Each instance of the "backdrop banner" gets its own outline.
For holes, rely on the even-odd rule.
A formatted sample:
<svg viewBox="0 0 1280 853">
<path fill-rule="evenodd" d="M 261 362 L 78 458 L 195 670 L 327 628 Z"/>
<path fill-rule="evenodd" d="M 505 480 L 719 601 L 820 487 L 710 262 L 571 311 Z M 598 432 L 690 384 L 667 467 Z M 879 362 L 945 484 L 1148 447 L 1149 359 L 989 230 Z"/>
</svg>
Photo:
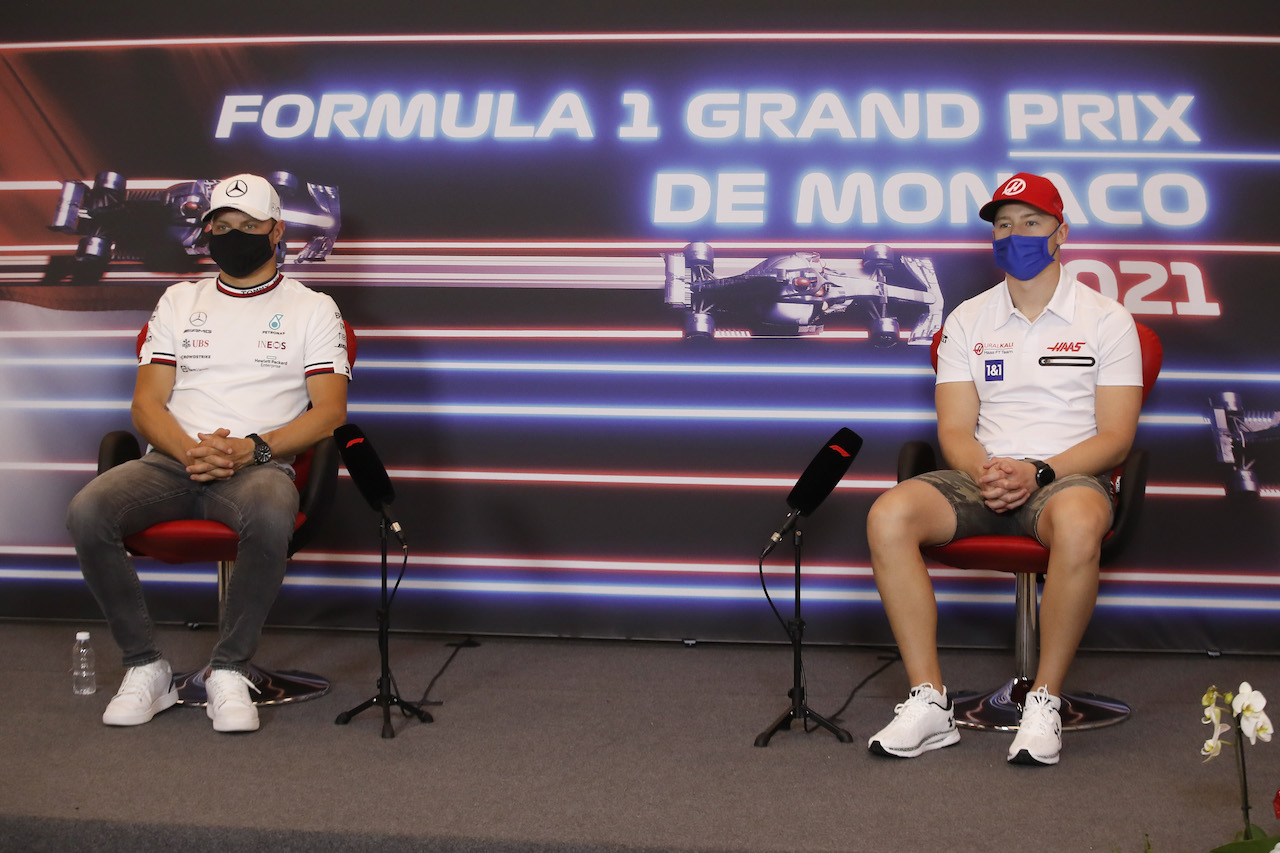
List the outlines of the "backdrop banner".
<svg viewBox="0 0 1280 853">
<path fill-rule="evenodd" d="M 1137 441 L 1153 458 L 1144 519 L 1127 553 L 1105 571 L 1087 648 L 1274 650 L 1280 641 L 1278 548 L 1280 380 L 1273 323 L 1280 258 L 1274 223 L 1280 188 L 1280 93 L 1257 82 L 1275 77 L 1280 38 L 1239 36 L 778 33 L 697 35 L 310 36 L 0 43 L 0 364 L 1 445 L 0 616 L 96 618 L 62 523 L 69 498 L 95 473 L 95 445 L 106 431 L 129 428 L 135 336 L 166 285 L 215 272 L 196 239 L 213 182 L 240 171 L 267 175 L 283 197 L 288 274 L 333 296 L 360 337 L 348 415 L 376 444 L 392 478 L 412 553 L 397 604 L 396 627 L 455 632 L 784 641 L 761 590 L 755 558 L 786 512 L 785 496 L 823 439 L 846 426 L 866 440 L 850 474 L 804 526 L 807 635 L 816 642 L 891 643 L 868 563 L 864 515 L 893 479 L 902 442 L 936 437 L 928 343 L 951 309 L 1000 280 L 979 208 L 1002 181 L 1020 170 L 1046 174 L 1062 191 L 1071 234 L 1062 254 L 1069 272 L 1122 303 L 1162 337 L 1166 366 L 1143 412 Z M 378 585 L 378 520 L 345 476 L 328 529 L 293 560 L 273 623 L 369 628 Z M 1011 642 L 1012 577 L 936 568 L 942 643 L 997 647 Z M 214 567 L 138 562 L 157 619 L 213 620 Z M 792 563 L 784 545 L 764 567 L 774 600 L 790 599 Z"/>
</svg>

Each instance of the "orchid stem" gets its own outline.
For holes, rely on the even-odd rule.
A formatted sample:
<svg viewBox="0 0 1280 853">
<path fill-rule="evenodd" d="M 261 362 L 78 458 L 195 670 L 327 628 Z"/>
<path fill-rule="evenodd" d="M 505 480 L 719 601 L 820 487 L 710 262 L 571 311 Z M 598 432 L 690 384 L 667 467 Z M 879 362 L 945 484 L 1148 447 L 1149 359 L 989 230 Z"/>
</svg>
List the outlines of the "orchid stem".
<svg viewBox="0 0 1280 853">
<path fill-rule="evenodd" d="M 1234 719 L 1236 731 L 1236 752 L 1240 779 L 1241 801 L 1241 806 L 1244 828 L 1243 840 L 1251 839 L 1250 807 L 1248 799 L 1248 787 L 1244 748 L 1244 736 L 1241 725 L 1241 715 L 1234 715 Z"/>
</svg>

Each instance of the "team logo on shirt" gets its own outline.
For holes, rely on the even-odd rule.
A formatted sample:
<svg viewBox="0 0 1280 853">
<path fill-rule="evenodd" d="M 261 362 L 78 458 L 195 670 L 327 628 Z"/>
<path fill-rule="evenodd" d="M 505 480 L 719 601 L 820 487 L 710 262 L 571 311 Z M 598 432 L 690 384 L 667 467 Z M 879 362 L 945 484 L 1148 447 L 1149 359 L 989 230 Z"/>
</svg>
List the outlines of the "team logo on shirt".
<svg viewBox="0 0 1280 853">
<path fill-rule="evenodd" d="M 997 359 L 992 359 L 985 362 L 984 377 L 986 381 L 1003 381 L 1003 360 Z"/>
<path fill-rule="evenodd" d="M 1056 355 L 1042 355 L 1038 360 L 1039 366 L 1052 367 L 1093 367 L 1096 363 L 1095 357 L 1085 355 L 1073 355 L 1085 349 L 1087 343 L 1083 341 L 1061 341 L 1045 347 L 1048 352 Z"/>
<path fill-rule="evenodd" d="M 1003 341 L 999 342 L 978 342 L 973 348 L 973 353 L 978 356 L 982 356 L 985 353 L 989 355 L 996 354 L 1003 356 L 1011 356 L 1014 351 L 1015 345 L 1013 341 Z"/>
<path fill-rule="evenodd" d="M 271 319 L 268 326 L 271 330 L 277 330 L 281 327 L 282 323 L 283 314 L 275 314 Z"/>
<path fill-rule="evenodd" d="M 202 326 L 207 320 L 207 313 L 202 311 L 196 311 L 189 318 L 189 323 L 193 326 Z"/>
</svg>

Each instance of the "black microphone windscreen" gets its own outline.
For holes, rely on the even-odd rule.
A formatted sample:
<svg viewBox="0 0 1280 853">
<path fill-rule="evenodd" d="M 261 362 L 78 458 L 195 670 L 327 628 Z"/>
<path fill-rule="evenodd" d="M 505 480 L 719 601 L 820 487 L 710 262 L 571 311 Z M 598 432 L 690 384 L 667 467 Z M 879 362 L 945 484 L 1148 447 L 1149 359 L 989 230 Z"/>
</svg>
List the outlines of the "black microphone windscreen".
<svg viewBox="0 0 1280 853">
<path fill-rule="evenodd" d="M 395 497 L 394 489 L 385 468 L 369 441 L 356 424 L 345 424 L 334 431 L 333 435 L 346 468 L 361 494 L 375 511 L 381 511 L 383 506 L 392 503 Z"/>
<path fill-rule="evenodd" d="M 794 486 L 787 499 L 787 505 L 807 517 L 830 494 L 847 471 L 863 443 L 862 438 L 848 428 L 842 428 L 830 438 L 813 459 Z"/>
</svg>

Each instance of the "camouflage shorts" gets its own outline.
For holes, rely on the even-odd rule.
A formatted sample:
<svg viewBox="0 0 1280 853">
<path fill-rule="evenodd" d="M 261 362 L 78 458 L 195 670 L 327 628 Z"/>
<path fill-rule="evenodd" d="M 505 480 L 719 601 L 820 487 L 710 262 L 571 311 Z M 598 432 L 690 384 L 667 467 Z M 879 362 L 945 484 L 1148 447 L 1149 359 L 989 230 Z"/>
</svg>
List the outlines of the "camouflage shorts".
<svg viewBox="0 0 1280 853">
<path fill-rule="evenodd" d="M 1065 475 L 1046 487 L 1037 489 L 1023 505 L 1009 512 L 999 513 L 990 510 L 984 503 L 978 484 L 968 473 L 956 470 L 939 470 L 918 475 L 912 479 L 927 483 L 940 491 L 953 508 L 956 516 L 956 530 L 953 539 L 982 535 L 1028 535 L 1040 540 L 1036 532 L 1040 515 L 1051 496 L 1065 489 L 1075 487 L 1092 488 L 1106 497 L 1115 509 L 1110 477 L 1079 474 Z"/>
</svg>

